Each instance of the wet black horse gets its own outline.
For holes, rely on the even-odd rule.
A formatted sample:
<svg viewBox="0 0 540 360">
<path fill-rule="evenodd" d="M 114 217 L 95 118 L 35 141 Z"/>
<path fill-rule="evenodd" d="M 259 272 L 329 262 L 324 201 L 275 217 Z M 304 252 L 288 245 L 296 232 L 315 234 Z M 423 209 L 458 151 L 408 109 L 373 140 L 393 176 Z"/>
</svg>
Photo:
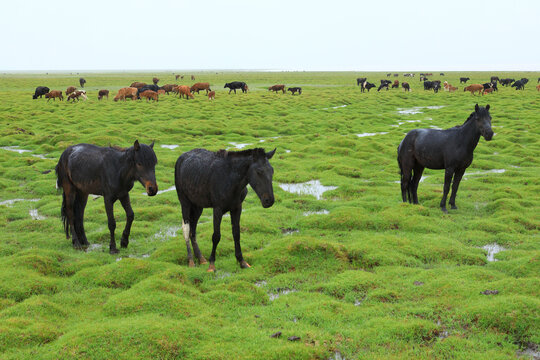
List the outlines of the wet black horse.
<svg viewBox="0 0 540 360">
<path fill-rule="evenodd" d="M 209 272 L 215 271 L 215 261 L 216 249 L 221 238 L 220 229 L 222 218 L 225 213 L 230 212 L 236 258 L 242 269 L 251 267 L 243 258 L 240 243 L 240 218 L 242 210 L 242 204 L 248 192 L 247 188 L 248 184 L 254 189 L 264 208 L 272 207 L 274 200 L 272 184 L 273 169 L 269 162 L 276 150 L 266 153 L 261 147 L 237 152 L 230 152 L 223 150 L 214 153 L 204 149 L 195 149 L 181 155 L 178 159 L 175 166 L 175 184 L 182 211 L 182 228 L 187 250 L 189 266 L 195 266 L 190 246 L 190 240 L 193 247 L 193 251 L 201 265 L 206 263 L 197 243 L 196 236 L 197 223 L 204 208 L 213 208 L 213 233 L 212 238 L 213 246 L 209 261 Z"/>
<path fill-rule="evenodd" d="M 120 201 L 126 213 L 127 221 L 121 240 L 121 247 L 128 247 L 131 226 L 134 219 L 134 215 L 130 202 L 129 192 L 133 187 L 135 181 L 140 181 L 150 197 L 156 195 L 158 189 L 155 177 L 155 167 L 157 159 L 153 149 L 154 142 L 149 145 L 141 144 L 136 140 L 133 146 L 125 149 L 113 147 L 100 147 L 89 144 L 80 144 L 68 147 L 62 154 L 56 167 L 57 181 L 57 187 L 63 189 L 63 199 L 61 213 L 67 240 L 71 232 L 73 246 L 78 249 L 89 245 L 86 237 L 83 224 L 84 211 L 89 194 L 103 195 L 110 234 L 110 244 L 109 249 L 111 254 L 118 253 L 114 234 L 116 226 L 113 207 L 116 200 Z"/>
<path fill-rule="evenodd" d="M 398 154 L 397 158 L 401 173 L 401 189 L 403 202 L 410 202 L 418 204 L 417 190 L 424 168 L 435 169 L 445 169 L 445 176 L 443 196 L 440 205 L 442 211 L 447 213 L 446 200 L 453 177 L 452 192 L 449 203 L 453 209 L 457 209 L 455 201 L 460 181 L 466 169 L 472 163 L 474 151 L 481 135 L 489 142 L 493 136 L 493 132 L 491 128 L 491 116 L 489 112 L 490 106 L 480 107 L 476 103 L 475 110 L 462 125 L 445 130 L 427 129 L 414 129 L 407 134 L 398 147 Z"/>
</svg>

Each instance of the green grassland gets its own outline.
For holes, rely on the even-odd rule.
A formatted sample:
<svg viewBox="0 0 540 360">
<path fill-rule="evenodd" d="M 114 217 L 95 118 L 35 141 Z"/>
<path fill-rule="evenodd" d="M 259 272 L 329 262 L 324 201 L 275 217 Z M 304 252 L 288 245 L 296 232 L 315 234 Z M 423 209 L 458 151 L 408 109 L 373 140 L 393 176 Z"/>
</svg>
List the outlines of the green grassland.
<svg viewBox="0 0 540 360">
<path fill-rule="evenodd" d="M 397 78 L 411 83 L 412 93 L 396 90 L 361 93 L 354 80 L 361 75 L 377 85 L 386 73 L 280 73 L 214 72 L 194 73 L 198 81 L 207 81 L 218 91 L 214 102 L 201 93 L 190 101 L 162 95 L 157 103 L 141 101 L 112 102 L 116 90 L 136 80 L 148 82 L 157 74 L 161 85 L 176 82 L 170 73 L 85 73 L 89 101 L 72 103 L 31 99 L 36 85 L 64 91 L 70 85 L 78 86 L 78 74 L 5 74 L 0 77 L 0 145 L 30 151 L 19 153 L 0 148 L 0 200 L 27 199 L 0 207 L 0 359 L 15 359 L 509 359 L 540 342 L 540 150 L 539 93 L 535 89 L 538 73 L 450 73 L 432 76 L 460 87 L 456 93 L 424 91 L 418 78 Z M 278 150 L 273 158 L 275 205 L 265 210 L 251 189 L 246 200 L 240 226 L 244 256 L 253 268 L 242 271 L 236 263 L 229 218 L 224 218 L 214 274 L 206 272 L 207 266 L 188 268 L 181 228 L 181 212 L 175 190 L 148 197 L 140 183 L 130 192 L 135 215 L 129 247 L 113 257 L 108 252 L 109 237 L 103 200 L 90 198 L 84 217 L 90 247 L 87 252 L 74 250 L 64 235 L 60 218 L 61 195 L 55 188 L 54 166 L 63 150 L 70 145 L 85 142 L 100 145 L 130 146 L 137 139 L 147 144 L 154 140 L 157 157 L 156 178 L 161 191 L 174 186 L 174 164 L 179 155 L 193 148 L 234 149 L 233 143 Z M 407 131 L 420 127 L 447 128 L 464 123 L 476 104 L 490 104 L 494 137 L 490 143 L 481 138 L 456 198 L 459 209 L 443 215 L 438 205 L 442 194 L 443 171 L 427 170 L 419 189 L 420 205 L 402 204 L 395 149 Z M 470 76 L 469 84 L 486 82 L 492 76 L 532 79 L 524 91 L 499 86 L 499 92 L 481 97 L 462 92 L 459 76 Z M 336 187 L 320 197 L 283 191 L 278 184 L 312 181 Z M 211 249 L 211 209 L 204 210 L 198 230 L 199 245 L 207 258 Z M 265 90 L 272 84 L 303 87 L 303 95 L 275 94 Z M 247 82 L 251 92 L 228 95 L 223 83 L 238 80 Z M 485 245 L 495 243 L 506 249 L 488 263 Z M 124 210 L 116 203 L 117 240 L 125 223 Z M 110 100 L 97 101 L 98 89 L 111 89 Z M 420 113 L 404 114 L 397 110 L 416 108 Z M 39 221 L 30 216 L 30 210 L 37 210 Z M 499 294 L 483 295 L 484 290 L 497 290 Z M 160 145 L 180 145 L 171 150 Z M 280 330 L 281 337 L 269 337 Z"/>
</svg>

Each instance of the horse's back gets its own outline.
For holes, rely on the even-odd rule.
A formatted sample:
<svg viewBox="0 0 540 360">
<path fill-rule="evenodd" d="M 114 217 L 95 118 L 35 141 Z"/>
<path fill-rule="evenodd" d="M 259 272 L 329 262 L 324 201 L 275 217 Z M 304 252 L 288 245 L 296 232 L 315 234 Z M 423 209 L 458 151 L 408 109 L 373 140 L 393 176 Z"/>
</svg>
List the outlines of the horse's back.
<svg viewBox="0 0 540 360">
<path fill-rule="evenodd" d="M 435 129 L 416 129 L 409 131 L 398 148 L 398 156 L 403 162 L 410 158 L 415 163 L 431 169 L 444 169 L 445 161 L 446 146 L 450 139 L 454 137 L 454 129 L 441 130 Z"/>
<path fill-rule="evenodd" d="M 204 149 L 194 149 L 181 155 L 178 159 L 175 166 L 175 184 L 180 202 L 187 200 L 201 207 L 211 207 L 211 196 L 213 188 L 212 185 L 215 181 L 214 177 L 215 173 L 215 163 L 219 160 L 215 153 Z"/>
</svg>

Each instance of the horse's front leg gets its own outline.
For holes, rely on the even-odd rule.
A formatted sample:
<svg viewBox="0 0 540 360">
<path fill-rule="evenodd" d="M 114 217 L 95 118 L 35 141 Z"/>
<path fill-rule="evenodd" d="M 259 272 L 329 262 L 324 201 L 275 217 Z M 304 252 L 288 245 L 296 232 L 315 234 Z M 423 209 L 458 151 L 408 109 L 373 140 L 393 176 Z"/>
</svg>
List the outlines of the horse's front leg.
<svg viewBox="0 0 540 360">
<path fill-rule="evenodd" d="M 445 171 L 445 178 L 443 191 L 443 195 L 442 199 L 440 203 L 441 210 L 446 213 L 448 212 L 446 208 L 446 203 L 448 192 L 449 192 L 453 174 L 454 174 L 454 169 L 452 168 L 447 168 Z"/>
<path fill-rule="evenodd" d="M 451 209 L 457 209 L 457 206 L 455 205 L 455 201 L 459 185 L 463 175 L 465 171 L 465 169 L 457 169 L 454 175 L 452 187 L 452 192 L 449 201 L 450 206 L 451 204 Z"/>
<path fill-rule="evenodd" d="M 103 196 L 105 197 L 104 198 L 105 207 L 108 219 L 108 226 L 110 233 L 110 251 L 109 249 L 110 254 L 115 254 L 119 252 L 117 248 L 116 247 L 115 238 L 115 234 L 114 234 L 116 226 L 116 222 L 114 216 L 114 210 L 113 208 L 114 204 L 114 200 L 108 197 Z"/>
<path fill-rule="evenodd" d="M 238 262 L 241 268 L 249 268 L 251 267 L 243 258 L 240 242 L 240 218 L 242 210 L 241 204 L 237 209 L 231 210 L 231 219 L 232 231 L 235 247 L 235 255 Z"/>
<path fill-rule="evenodd" d="M 126 224 L 121 239 L 121 247 L 123 248 L 127 248 L 129 243 L 129 239 L 131 227 L 134 219 L 134 213 L 131 206 L 129 194 L 119 199 L 126 213 Z"/>
<path fill-rule="evenodd" d="M 212 236 L 212 240 L 213 244 L 211 254 L 209 260 L 209 265 L 208 272 L 213 272 L 216 270 L 215 265 L 215 255 L 217 247 L 221 237 L 220 230 L 221 220 L 222 222 L 223 211 L 219 208 L 213 208 L 213 222 L 214 232 Z"/>
</svg>

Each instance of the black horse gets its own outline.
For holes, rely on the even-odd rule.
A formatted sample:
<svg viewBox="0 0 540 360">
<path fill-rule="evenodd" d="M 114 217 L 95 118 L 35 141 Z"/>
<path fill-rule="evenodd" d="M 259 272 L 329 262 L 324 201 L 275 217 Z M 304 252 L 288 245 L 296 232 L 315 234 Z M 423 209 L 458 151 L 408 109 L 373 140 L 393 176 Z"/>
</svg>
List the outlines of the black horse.
<svg viewBox="0 0 540 360">
<path fill-rule="evenodd" d="M 444 191 L 440 206 L 443 212 L 447 212 L 446 201 L 453 177 L 452 193 L 449 202 L 452 208 L 456 210 L 455 200 L 460 181 L 467 167 L 472 163 L 474 151 L 481 135 L 488 141 L 492 140 L 491 117 L 489 110 L 490 106 L 480 107 L 476 103 L 475 110 L 468 118 L 463 125 L 444 130 L 428 129 L 414 129 L 407 134 L 398 147 L 398 162 L 401 173 L 401 189 L 403 202 L 407 201 L 418 204 L 417 190 L 424 168 L 435 169 L 445 169 Z"/>
<path fill-rule="evenodd" d="M 236 258 L 242 268 L 247 268 L 251 266 L 243 259 L 240 243 L 240 218 L 242 210 L 242 203 L 248 192 L 246 188 L 248 184 L 255 190 L 264 208 L 272 207 L 274 200 L 272 184 L 273 169 L 268 160 L 272 158 L 276 150 L 266 153 L 261 147 L 244 151 L 230 152 L 223 150 L 214 153 L 204 149 L 195 149 L 181 155 L 178 159 L 175 166 L 175 184 L 182 211 L 183 222 L 182 227 L 184 238 L 186 242 L 189 266 L 195 266 L 189 242 L 191 238 L 194 254 L 199 260 L 200 264 L 205 264 L 206 260 L 201 253 L 196 240 L 196 233 L 197 223 L 204 208 L 213 208 L 213 224 L 214 232 L 212 238 L 213 246 L 209 261 L 209 272 L 215 271 L 215 257 L 216 249 L 221 237 L 220 228 L 222 217 L 225 213 L 230 211 Z"/>
<path fill-rule="evenodd" d="M 51 90 L 47 87 L 40 86 L 36 87 L 35 92 L 33 96 L 33 99 L 37 99 L 38 97 L 40 98 L 44 95 L 50 91 Z"/>
<path fill-rule="evenodd" d="M 80 248 L 88 245 L 83 224 L 84 211 L 89 194 L 103 195 L 108 219 L 108 226 L 110 233 L 110 254 L 118 253 L 114 234 L 116 225 L 113 208 L 116 199 L 120 201 L 126 213 L 127 221 L 121 240 L 121 247 L 128 247 L 131 226 L 134 219 L 134 215 L 130 202 L 129 192 L 137 179 L 145 187 L 148 195 L 152 196 L 156 195 L 158 189 L 155 177 L 155 167 L 157 159 L 153 149 L 154 142 L 150 145 L 140 144 L 136 139 L 134 146 L 124 149 L 112 147 L 100 147 L 89 144 L 80 144 L 68 147 L 62 154 L 56 167 L 57 181 L 57 187 L 63 189 L 63 199 L 61 213 L 67 240 L 71 231 L 73 247 Z"/>
</svg>

